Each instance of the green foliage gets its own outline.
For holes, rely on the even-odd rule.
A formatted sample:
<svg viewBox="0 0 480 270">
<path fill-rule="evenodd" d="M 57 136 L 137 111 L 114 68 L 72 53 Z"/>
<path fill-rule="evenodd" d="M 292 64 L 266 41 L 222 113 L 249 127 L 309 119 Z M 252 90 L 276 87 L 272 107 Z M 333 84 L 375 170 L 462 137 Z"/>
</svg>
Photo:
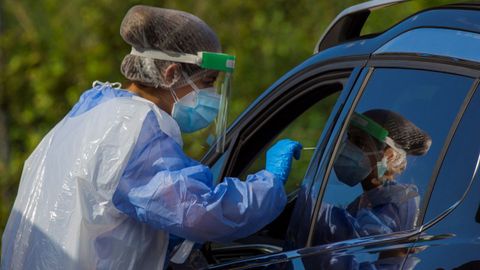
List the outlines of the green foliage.
<svg viewBox="0 0 480 270">
<path fill-rule="evenodd" d="M 115 82 L 124 80 L 118 70 L 123 57 L 131 49 L 119 36 L 119 26 L 126 11 L 140 1 L 99 0 L 95 1 L 71 0 L 66 3 L 56 0 L 5 0 L 0 3 L 0 66 L 0 118 L 5 117 L 6 125 L 0 121 L 0 137 L 5 130 L 8 142 L 0 142 L 0 146 L 8 145 L 8 158 L 0 156 L 0 231 L 2 231 L 14 200 L 23 163 L 41 139 L 69 110 L 83 91 L 89 88 L 94 80 Z M 284 73 L 310 56 L 316 41 L 330 21 L 343 9 L 360 1 L 319 1 L 309 0 L 289 1 L 285 0 L 269 1 L 238 0 L 222 1 L 206 0 L 202 1 L 144 0 L 142 4 L 185 10 L 205 20 L 219 35 L 226 52 L 237 56 L 231 119 L 239 114 L 263 91 Z M 205 149 L 198 143 L 203 133 L 198 136 L 186 136 L 185 152 L 198 158 Z M 402 9 L 392 9 L 388 15 L 373 20 L 372 24 L 383 26 L 385 22 L 392 23 L 397 17 L 390 14 L 402 14 Z M 427 0 L 413 5 L 417 9 L 426 6 Z M 446 1 L 427 1 L 429 5 Z"/>
</svg>

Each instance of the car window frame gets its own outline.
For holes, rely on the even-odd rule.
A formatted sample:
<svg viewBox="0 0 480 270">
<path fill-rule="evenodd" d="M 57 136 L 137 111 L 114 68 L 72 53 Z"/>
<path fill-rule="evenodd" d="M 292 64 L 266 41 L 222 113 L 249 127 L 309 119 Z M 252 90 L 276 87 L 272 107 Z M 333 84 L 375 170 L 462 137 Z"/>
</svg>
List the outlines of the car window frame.
<svg viewBox="0 0 480 270">
<path fill-rule="evenodd" d="M 427 230 L 434 225 L 442 220 L 456 208 L 460 205 L 470 191 L 476 178 L 478 174 L 478 170 L 480 165 L 480 153 L 477 157 L 476 165 L 473 169 L 472 175 L 469 179 L 465 179 L 465 183 L 460 183 L 465 186 L 465 189 L 460 197 L 453 201 L 451 205 L 436 215 L 425 221 L 425 218 L 430 208 L 426 207 L 425 210 L 423 224 L 423 230 Z M 469 92 L 471 95 L 469 100 L 465 102 L 465 107 L 463 108 L 462 115 L 458 121 L 455 131 L 452 135 L 448 147 L 445 151 L 444 159 L 448 156 L 450 148 L 455 146 L 454 142 L 454 138 L 458 129 L 461 124 L 464 114 L 469 110 L 469 106 L 475 106 L 471 103 L 474 98 L 479 99 L 480 93 L 480 78 L 477 78 L 474 83 L 473 91 Z M 441 174 L 441 170 L 446 166 L 450 166 L 448 164 L 443 165 L 443 159 L 440 167 L 435 178 L 435 185 L 439 177 L 438 176 Z M 434 187 L 436 186 L 432 186 L 432 194 L 435 192 Z M 432 198 L 431 194 L 428 203 L 429 205 Z"/>
<path fill-rule="evenodd" d="M 430 179 L 428 188 L 421 206 L 418 223 L 425 226 L 425 217 L 433 190 L 442 167 L 445 158 L 462 118 L 480 85 L 480 64 L 476 62 L 465 60 L 461 60 L 439 56 L 426 56 L 406 54 L 385 54 L 380 56 L 374 57 L 367 64 L 368 67 L 383 68 L 393 68 L 401 66 L 406 68 L 447 73 L 467 77 L 471 77 L 473 81 L 457 113 L 448 133 L 441 151 L 438 158 Z"/>
<path fill-rule="evenodd" d="M 343 109 L 347 105 L 348 98 L 353 88 L 358 80 L 361 80 L 362 72 L 364 65 L 356 67 L 353 71 L 349 81 L 342 91 L 331 113 L 328 118 L 323 131 L 320 136 L 316 145 L 316 149 L 311 158 L 309 166 L 306 172 L 299 191 L 297 200 L 292 218 L 289 225 L 288 230 L 293 232 L 296 235 L 291 239 L 289 238 L 287 233 L 287 246 L 292 247 L 304 247 L 307 239 L 301 239 L 296 231 L 297 230 L 296 226 L 301 226 L 301 224 L 295 224 L 294 217 L 302 221 L 308 220 L 308 224 L 303 224 L 303 226 L 309 227 L 311 220 L 311 215 L 305 212 L 308 205 L 310 204 L 315 205 L 316 201 L 314 200 L 310 200 L 311 195 L 322 158 L 329 142 L 329 139 L 334 132 L 337 122 Z M 309 215 L 309 217 L 305 217 L 305 215 Z"/>
<path fill-rule="evenodd" d="M 335 93 L 341 92 L 344 86 L 340 89 L 322 97 L 302 112 L 297 115 L 280 130 L 273 135 L 271 135 L 269 139 L 256 153 L 247 163 L 247 165 L 242 165 L 243 169 L 238 169 L 237 161 L 241 156 L 241 152 L 249 142 L 254 141 L 265 128 L 266 124 L 275 120 L 280 113 L 284 112 L 296 102 L 306 99 L 305 95 L 310 94 L 316 91 L 324 91 L 324 89 L 317 89 L 327 87 L 331 85 L 339 83 L 345 79 L 347 79 L 352 75 L 350 70 L 346 71 L 336 71 L 309 78 L 308 78 L 297 85 L 284 92 L 285 95 L 281 95 L 281 100 L 275 100 L 274 103 L 265 108 L 265 117 L 262 119 L 257 119 L 251 124 L 238 134 L 238 144 L 235 150 L 230 157 L 229 162 L 234 165 L 228 167 L 228 168 L 225 172 L 226 175 L 232 175 L 236 176 L 241 174 L 258 156 L 265 148 L 270 143 L 284 130 L 310 108 Z"/>
<path fill-rule="evenodd" d="M 337 123 L 337 132 L 332 134 L 329 144 L 326 151 L 326 157 L 322 158 L 324 163 L 327 162 L 325 170 L 318 172 L 314 181 L 318 186 L 318 194 L 316 194 L 316 202 L 311 220 L 309 234 L 306 247 L 311 247 L 317 219 L 319 208 L 323 200 L 328 181 L 333 165 L 333 158 L 338 151 L 339 145 L 339 140 L 345 132 L 348 121 L 362 96 L 365 89 L 375 69 L 380 68 L 412 69 L 446 73 L 469 77 L 472 77 L 472 83 L 451 127 L 443 145 L 441 153 L 432 172 L 432 176 L 429 180 L 428 188 L 424 195 L 419 218 L 419 224 L 423 224 L 425 215 L 434 185 L 449 145 L 456 129 L 467 106 L 472 97 L 477 85 L 476 84 L 480 75 L 479 64 L 468 61 L 458 61 L 442 57 L 431 56 L 427 57 L 418 55 L 404 54 L 385 54 L 383 55 L 373 56 L 367 63 L 362 75 L 363 80 L 359 80 L 352 90 L 352 92 L 348 102 L 351 106 L 345 106 Z M 417 230 L 422 228 L 418 225 Z M 323 166 L 319 166 L 320 171 Z"/>
<path fill-rule="evenodd" d="M 470 260 L 472 256 L 477 257 L 478 245 L 468 239 L 477 235 L 478 223 L 480 223 L 480 209 L 478 193 L 480 181 L 479 176 L 480 161 L 479 144 L 476 140 L 479 130 L 476 124 L 476 120 L 480 109 L 478 106 L 480 99 L 480 87 L 477 87 L 470 103 L 467 108 L 447 152 L 446 159 L 453 157 L 458 159 L 458 153 L 455 147 L 466 148 L 459 145 L 459 141 L 465 141 L 472 145 L 471 160 L 465 163 L 463 157 L 459 162 L 463 164 L 450 167 L 452 163 L 444 163 L 438 176 L 442 176 L 442 170 L 452 168 L 465 170 L 466 174 L 459 178 L 467 184 L 464 189 L 463 194 L 456 192 L 457 197 L 450 204 L 452 205 L 441 211 L 435 211 L 438 209 L 433 209 L 434 214 L 429 216 L 429 212 L 432 208 L 428 208 L 426 214 L 427 219 L 419 235 L 413 248 L 422 250 L 426 249 L 430 250 L 428 254 L 410 254 L 407 256 L 414 256 L 420 260 L 419 268 L 449 268 Z M 437 183 L 430 203 L 437 203 L 442 199 L 441 195 L 444 194 L 450 185 L 440 181 L 440 191 Z M 449 256 L 448 258 L 432 259 L 438 257 L 439 254 L 445 254 L 445 250 L 450 250 L 455 252 L 455 246 L 461 244 L 465 252 L 460 252 L 461 255 L 455 254 L 453 263 Z M 474 114 L 473 120 L 469 119 Z M 472 129 L 476 129 L 472 135 Z M 449 153 L 451 149 L 454 153 Z M 442 204 L 442 208 L 446 207 Z"/>
<path fill-rule="evenodd" d="M 344 72 L 349 71 L 351 74 L 356 67 L 365 65 L 366 61 L 365 57 L 345 57 L 347 58 L 334 61 L 316 63 L 311 65 L 279 84 L 266 94 L 262 94 L 260 100 L 251 108 L 241 115 L 239 119 L 235 120 L 233 125 L 228 128 L 226 140 L 226 151 L 223 153 L 214 152 L 215 146 L 214 144 L 201 160 L 201 163 L 212 167 L 224 154 L 227 155 L 224 163 L 221 167 L 218 178 L 223 179 L 227 176 L 231 176 L 230 172 L 232 171 L 231 167 L 241 142 L 241 136 L 256 120 L 255 118 L 262 114 L 263 110 L 268 107 L 275 108 L 282 105 L 278 103 L 278 98 L 286 92 L 291 91 L 303 81 L 309 78 L 319 76 L 323 74 L 332 74 L 336 72 Z"/>
</svg>

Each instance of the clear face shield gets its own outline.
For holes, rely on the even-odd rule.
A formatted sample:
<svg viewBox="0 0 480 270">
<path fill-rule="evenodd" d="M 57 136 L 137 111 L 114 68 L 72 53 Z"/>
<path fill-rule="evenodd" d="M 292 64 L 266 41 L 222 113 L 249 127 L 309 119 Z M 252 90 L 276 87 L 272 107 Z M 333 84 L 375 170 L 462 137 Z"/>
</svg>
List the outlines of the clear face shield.
<svg viewBox="0 0 480 270">
<path fill-rule="evenodd" d="M 232 79 L 235 63 L 235 56 L 221 53 L 207 52 L 198 52 L 197 55 L 166 51 L 146 50 L 139 51 L 133 48 L 130 54 L 155 59 L 190 64 L 194 64 L 207 71 L 201 74 L 215 74 L 215 81 L 214 86 L 216 94 L 218 94 L 220 98 L 218 106 L 218 113 L 215 120 L 215 129 L 213 137 L 209 138 L 209 144 L 214 145 L 215 143 L 216 151 L 222 153 L 225 151 L 225 138 L 228 121 L 227 120 L 230 96 L 231 96 L 231 87 Z M 194 84 L 191 84 L 194 91 L 198 91 Z M 190 79 L 194 80 L 197 78 L 192 78 Z"/>
<path fill-rule="evenodd" d="M 387 145 L 400 154 L 406 155 L 405 151 L 396 145 L 396 143 L 388 136 L 389 132 L 373 120 L 359 113 L 354 113 L 349 124 L 348 130 L 341 143 L 334 165 L 334 169 L 337 176 L 340 181 L 350 186 L 354 186 L 364 180 L 374 171 L 376 179 L 381 179 L 387 170 L 387 161 L 384 155 L 384 149 Z"/>
</svg>

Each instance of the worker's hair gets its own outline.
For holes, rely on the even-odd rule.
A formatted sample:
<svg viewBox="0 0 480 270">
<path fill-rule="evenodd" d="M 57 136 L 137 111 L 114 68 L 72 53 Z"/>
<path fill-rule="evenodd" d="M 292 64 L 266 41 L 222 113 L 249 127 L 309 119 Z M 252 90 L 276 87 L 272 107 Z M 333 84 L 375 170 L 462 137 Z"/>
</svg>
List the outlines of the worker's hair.
<svg viewBox="0 0 480 270">
<path fill-rule="evenodd" d="M 147 49 L 183 53 L 196 54 L 200 51 L 204 51 L 221 52 L 221 46 L 218 37 L 208 25 L 197 17 L 186 12 L 139 5 L 131 8 L 125 16 L 121 24 L 120 33 L 123 39 L 130 45 L 138 50 L 142 50 Z M 188 77 L 203 71 L 198 66 L 193 64 L 177 63 L 181 68 L 174 74 L 174 83 L 167 84 L 164 75 L 165 69 L 174 62 L 153 59 L 129 54 L 123 59 L 121 66 L 121 73 L 128 79 L 146 86 L 157 88 L 160 87 L 164 88 L 177 87 L 187 83 L 182 73 L 183 71 Z"/>
</svg>

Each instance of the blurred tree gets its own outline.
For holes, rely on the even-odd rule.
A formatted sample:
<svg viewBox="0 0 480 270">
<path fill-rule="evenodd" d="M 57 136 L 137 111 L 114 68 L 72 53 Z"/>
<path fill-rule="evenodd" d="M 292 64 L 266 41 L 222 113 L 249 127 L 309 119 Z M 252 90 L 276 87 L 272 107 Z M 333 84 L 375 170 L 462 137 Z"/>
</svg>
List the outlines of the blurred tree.
<svg viewBox="0 0 480 270">
<path fill-rule="evenodd" d="M 207 0 L 203 1 L 145 0 L 118 1 L 110 0 L 87 1 L 83 0 L 71 0 L 67 3 L 56 0 L 2 0 L 0 4 L 0 198 L 0 231 L 2 232 L 14 200 L 23 163 L 41 139 L 68 111 L 83 91 L 89 88 L 94 80 L 111 81 L 123 81 L 119 68 L 123 56 L 131 50 L 118 33 L 121 20 L 128 9 L 137 3 L 184 10 L 192 13 L 205 20 L 219 35 L 226 52 L 236 55 L 238 60 L 235 75 L 231 119 L 237 116 L 263 91 L 284 73 L 310 56 L 317 39 L 328 24 L 341 10 L 361 1 L 321 1 L 309 0 L 289 1 L 285 0 L 269 1 L 238 0 L 222 1 Z M 366 32 L 376 32 L 376 27 L 392 24 L 405 15 L 426 6 L 447 1 L 419 1 L 408 8 L 393 8 L 378 17 L 374 17 Z M 185 151 L 198 159 L 204 151 L 198 142 L 203 134 L 185 136 Z"/>
</svg>

